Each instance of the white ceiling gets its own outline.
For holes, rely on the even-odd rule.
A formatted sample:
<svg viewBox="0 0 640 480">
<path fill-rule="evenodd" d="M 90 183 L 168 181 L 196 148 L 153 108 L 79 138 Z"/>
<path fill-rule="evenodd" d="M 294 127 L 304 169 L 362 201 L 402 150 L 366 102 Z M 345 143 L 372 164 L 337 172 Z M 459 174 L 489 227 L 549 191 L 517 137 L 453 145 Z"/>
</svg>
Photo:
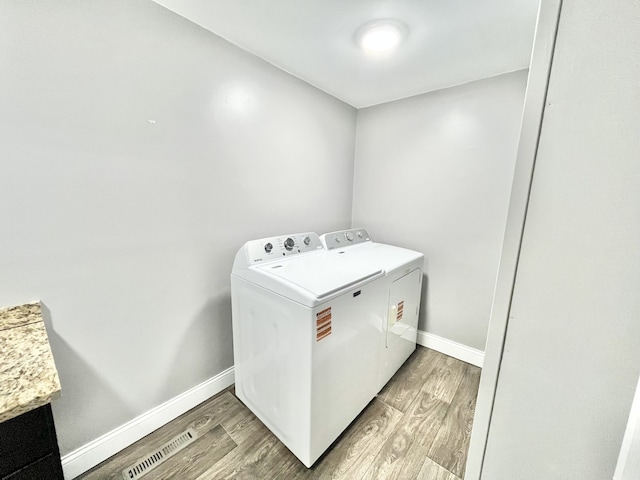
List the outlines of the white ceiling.
<svg viewBox="0 0 640 480">
<path fill-rule="evenodd" d="M 539 0 L 153 0 L 165 7 L 326 92 L 358 108 L 369 106 L 528 67 Z M 363 54 L 354 41 L 355 32 L 363 23 L 380 18 L 391 18 L 403 21 L 409 28 L 408 36 L 393 57 L 374 60 Z"/>
</svg>

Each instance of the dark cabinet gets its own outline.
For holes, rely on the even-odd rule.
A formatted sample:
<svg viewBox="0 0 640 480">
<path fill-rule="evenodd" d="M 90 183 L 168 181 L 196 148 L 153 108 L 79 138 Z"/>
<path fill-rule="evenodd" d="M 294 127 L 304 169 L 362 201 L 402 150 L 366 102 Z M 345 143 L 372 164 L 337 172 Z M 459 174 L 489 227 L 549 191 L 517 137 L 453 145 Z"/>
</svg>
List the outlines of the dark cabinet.
<svg viewBox="0 0 640 480">
<path fill-rule="evenodd" d="M 63 476 L 51 407 L 47 404 L 0 424 L 0 480 L 50 480 L 63 479 Z"/>
</svg>

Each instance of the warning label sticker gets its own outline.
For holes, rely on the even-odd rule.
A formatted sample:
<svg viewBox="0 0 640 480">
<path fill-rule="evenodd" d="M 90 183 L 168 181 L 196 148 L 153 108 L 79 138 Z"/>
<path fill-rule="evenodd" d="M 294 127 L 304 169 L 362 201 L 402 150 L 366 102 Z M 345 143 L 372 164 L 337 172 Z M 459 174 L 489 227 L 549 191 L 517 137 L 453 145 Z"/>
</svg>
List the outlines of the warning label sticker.
<svg viewBox="0 0 640 480">
<path fill-rule="evenodd" d="M 318 341 L 330 335 L 331 331 L 332 320 L 331 307 L 329 307 L 321 311 L 316 314 L 316 340 Z"/>
<path fill-rule="evenodd" d="M 400 301 L 397 306 L 396 321 L 400 321 L 402 318 L 403 317 L 404 301 Z"/>
</svg>

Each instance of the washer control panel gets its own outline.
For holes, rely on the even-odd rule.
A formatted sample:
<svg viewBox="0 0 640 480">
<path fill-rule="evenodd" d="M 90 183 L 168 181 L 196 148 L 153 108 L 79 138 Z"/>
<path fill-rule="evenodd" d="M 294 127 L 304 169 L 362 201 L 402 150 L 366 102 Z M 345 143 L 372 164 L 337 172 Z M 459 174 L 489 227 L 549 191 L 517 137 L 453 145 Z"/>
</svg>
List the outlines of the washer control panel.
<svg viewBox="0 0 640 480">
<path fill-rule="evenodd" d="M 345 247 L 351 245 L 372 241 L 366 229 L 360 228 L 355 229 L 343 230 L 325 234 L 321 236 L 321 240 L 325 248 L 328 250 Z"/>
<path fill-rule="evenodd" d="M 323 248 L 321 241 L 317 234 L 309 231 L 308 233 L 292 234 L 275 237 L 271 237 L 247 242 L 245 248 L 249 265 L 256 264 L 266 261 L 273 260 L 287 256 L 318 250 Z"/>
</svg>

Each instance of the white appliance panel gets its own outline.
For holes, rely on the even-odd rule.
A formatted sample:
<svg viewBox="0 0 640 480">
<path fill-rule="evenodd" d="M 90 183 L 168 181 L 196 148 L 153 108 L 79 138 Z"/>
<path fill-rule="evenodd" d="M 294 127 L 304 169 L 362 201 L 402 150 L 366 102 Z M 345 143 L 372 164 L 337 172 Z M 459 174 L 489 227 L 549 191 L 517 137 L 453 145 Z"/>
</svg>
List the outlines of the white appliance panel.
<svg viewBox="0 0 640 480">
<path fill-rule="evenodd" d="M 356 263 L 361 262 L 383 270 L 385 277 L 384 284 L 386 289 L 385 294 L 388 300 L 388 304 L 375 308 L 381 308 L 383 319 L 380 325 L 381 335 L 379 341 L 379 369 L 378 390 L 381 390 L 416 348 L 417 328 L 421 291 L 424 257 L 421 253 L 399 247 L 373 242 L 368 232 L 360 228 L 322 234 L 320 240 L 328 253 Z M 401 316 L 399 312 L 400 304 L 402 308 Z"/>
<path fill-rule="evenodd" d="M 313 355 L 312 368 L 312 399 L 311 428 L 316 433 L 312 439 L 311 450 L 314 462 L 378 393 L 378 384 L 380 323 L 382 320 L 379 308 L 372 308 L 372 305 L 383 303 L 385 292 L 384 284 L 378 280 L 354 289 L 314 310 L 314 316 L 331 307 L 331 334 L 317 341 L 312 342 Z"/>
<path fill-rule="evenodd" d="M 387 326 L 385 344 L 387 348 L 391 347 L 397 342 L 404 338 L 414 338 L 414 344 L 417 333 L 417 328 L 422 276 L 420 269 L 416 269 L 409 273 L 394 281 L 391 285 L 389 292 L 389 306 L 387 318 Z"/>
<path fill-rule="evenodd" d="M 302 317 L 311 318 L 309 309 L 295 302 L 274 296 L 271 292 L 237 277 L 232 277 L 232 313 L 234 318 L 242 317 L 242 321 L 233 321 L 233 328 L 236 395 L 257 415 L 264 424 L 286 444 L 291 443 L 303 445 L 308 444 L 308 435 L 297 427 L 309 423 L 310 401 L 310 383 L 304 381 L 311 363 L 311 356 L 307 344 L 312 325 L 298 320 Z M 296 392 L 295 396 L 286 392 Z M 296 358 L 295 363 L 290 360 Z"/>
<path fill-rule="evenodd" d="M 385 323 L 383 346 L 380 362 L 379 379 L 379 386 L 380 390 L 388 382 L 416 348 L 418 319 L 421 294 L 422 272 L 421 268 L 414 268 L 410 273 L 402 275 L 399 271 L 395 274 L 400 278 L 391 278 L 392 282 L 389 287 L 389 301 Z"/>
</svg>

